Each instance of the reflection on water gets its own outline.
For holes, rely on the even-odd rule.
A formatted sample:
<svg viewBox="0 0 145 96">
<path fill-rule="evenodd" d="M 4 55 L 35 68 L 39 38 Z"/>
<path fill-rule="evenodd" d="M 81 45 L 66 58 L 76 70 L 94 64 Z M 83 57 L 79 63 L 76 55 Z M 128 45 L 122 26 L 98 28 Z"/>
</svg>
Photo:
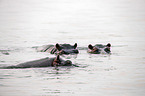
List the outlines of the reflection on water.
<svg viewBox="0 0 145 96">
<path fill-rule="evenodd" d="M 70 95 L 75 96 L 107 96 L 105 95 L 114 96 L 145 96 L 145 86 L 145 65 L 144 61 L 145 57 L 144 53 L 145 43 L 144 36 L 145 38 L 145 24 L 144 20 L 145 14 L 145 0 L 74 0 L 72 1 L 64 0 L 0 0 L 0 66 L 16 65 L 23 62 L 30 61 L 46 57 L 54 57 L 54 55 L 44 52 L 38 52 L 34 49 L 38 46 L 60 43 L 60 44 L 67 43 L 73 44 L 76 43 L 78 44 L 79 54 L 75 55 L 64 55 L 60 57 L 71 60 L 75 64 L 80 67 L 59 67 L 59 70 L 55 70 L 53 67 L 45 68 L 37 68 L 15 69 L 0 69 L 0 94 L 3 96 L 66 96 Z M 111 42 L 111 54 L 87 54 L 87 48 L 89 44 L 95 45 L 96 44 L 106 44 Z"/>
</svg>

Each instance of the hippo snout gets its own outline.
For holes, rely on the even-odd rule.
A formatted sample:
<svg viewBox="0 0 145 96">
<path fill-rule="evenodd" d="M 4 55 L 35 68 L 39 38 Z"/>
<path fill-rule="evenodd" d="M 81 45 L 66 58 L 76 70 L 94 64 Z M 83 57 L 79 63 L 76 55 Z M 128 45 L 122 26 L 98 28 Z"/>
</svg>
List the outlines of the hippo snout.
<svg viewBox="0 0 145 96">
<path fill-rule="evenodd" d="M 71 66 L 72 64 L 73 63 L 69 60 L 67 60 L 65 61 L 63 66 Z"/>
<path fill-rule="evenodd" d="M 73 50 L 73 53 L 79 53 L 79 51 L 77 50 Z"/>
</svg>

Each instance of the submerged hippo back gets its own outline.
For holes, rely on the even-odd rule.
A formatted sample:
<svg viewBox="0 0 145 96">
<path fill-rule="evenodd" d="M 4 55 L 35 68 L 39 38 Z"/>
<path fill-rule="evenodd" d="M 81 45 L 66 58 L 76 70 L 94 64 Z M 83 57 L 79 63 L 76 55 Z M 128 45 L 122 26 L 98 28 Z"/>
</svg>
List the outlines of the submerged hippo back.
<svg viewBox="0 0 145 96">
<path fill-rule="evenodd" d="M 57 57 L 53 58 L 47 58 L 49 57 L 41 59 L 27 62 L 18 64 L 18 65 L 13 66 L 1 67 L 3 70 L 3 68 L 7 69 L 16 68 L 24 68 L 39 67 L 46 67 L 61 66 L 71 66 L 72 64 L 72 62 L 68 60 L 64 60 L 60 58 L 59 59 L 59 54 Z"/>
<path fill-rule="evenodd" d="M 54 60 L 51 58 L 47 58 L 49 57 L 37 60 L 27 62 L 18 64 L 19 65 L 9 66 L 3 68 L 25 68 L 38 67 L 47 67 L 51 66 L 51 62 Z"/>
<path fill-rule="evenodd" d="M 31 61 L 19 64 L 19 65 L 16 66 L 19 67 L 27 67 L 25 68 L 34 67 L 46 67 L 51 66 L 51 64 L 53 60 L 54 59 L 50 58 L 46 57 L 48 58 L 38 59 L 40 60 Z"/>
</svg>

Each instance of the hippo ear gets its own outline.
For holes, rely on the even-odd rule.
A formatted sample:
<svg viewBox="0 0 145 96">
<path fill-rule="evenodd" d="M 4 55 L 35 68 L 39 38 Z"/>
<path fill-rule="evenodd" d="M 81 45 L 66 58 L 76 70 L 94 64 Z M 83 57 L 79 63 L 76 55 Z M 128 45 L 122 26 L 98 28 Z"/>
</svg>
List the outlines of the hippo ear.
<svg viewBox="0 0 145 96">
<path fill-rule="evenodd" d="M 77 45 L 77 43 L 74 44 L 74 49 L 76 49 Z"/>
<path fill-rule="evenodd" d="M 59 54 L 58 56 L 57 54 L 56 60 L 59 60 L 60 58 Z"/>
<path fill-rule="evenodd" d="M 110 47 L 111 47 L 111 44 L 109 43 L 105 46 Z"/>
<path fill-rule="evenodd" d="M 88 46 L 89 49 L 93 49 L 93 47 L 90 43 Z"/>
<path fill-rule="evenodd" d="M 54 46 L 60 51 L 61 49 L 61 48 L 59 44 L 58 43 Z"/>
</svg>

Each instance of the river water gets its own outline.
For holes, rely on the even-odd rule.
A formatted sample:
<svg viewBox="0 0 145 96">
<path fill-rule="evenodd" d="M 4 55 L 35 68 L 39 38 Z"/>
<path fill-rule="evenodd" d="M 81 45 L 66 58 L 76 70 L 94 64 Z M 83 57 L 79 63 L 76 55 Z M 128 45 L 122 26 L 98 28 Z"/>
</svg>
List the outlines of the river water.
<svg viewBox="0 0 145 96">
<path fill-rule="evenodd" d="M 80 54 L 76 55 L 61 56 L 62 58 L 71 60 L 75 64 L 81 67 L 60 67 L 58 71 L 53 68 L 37 68 L 15 69 L 0 69 L 0 96 L 69 96 L 132 96 L 144 96 L 145 94 L 145 22 L 145 0 L 0 0 L 0 66 L 15 65 L 24 62 L 38 59 L 48 57 L 53 57 L 55 56 L 48 53 L 38 52 L 35 50 L 35 46 L 39 46 L 51 44 L 62 43 L 67 43 L 71 44 L 78 43 L 79 50 Z M 111 49 L 112 53 L 111 55 L 103 54 L 88 54 L 86 49 L 89 44 L 95 45 L 96 44 L 106 44 L 111 42 L 112 46 Z"/>
</svg>

